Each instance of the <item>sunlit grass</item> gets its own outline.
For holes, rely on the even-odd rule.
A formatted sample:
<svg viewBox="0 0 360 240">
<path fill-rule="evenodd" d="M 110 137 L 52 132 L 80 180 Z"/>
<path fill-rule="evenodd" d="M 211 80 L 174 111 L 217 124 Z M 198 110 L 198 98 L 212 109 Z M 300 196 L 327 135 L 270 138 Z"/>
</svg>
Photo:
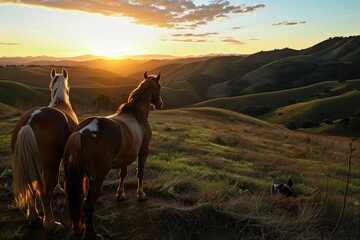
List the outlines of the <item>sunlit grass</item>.
<svg viewBox="0 0 360 240">
<path fill-rule="evenodd" d="M 334 137 L 326 137 L 295 132 L 228 111 L 208 109 L 178 110 L 151 112 L 149 119 L 153 134 L 150 146 L 150 151 L 145 167 L 144 187 L 149 199 L 143 206 L 129 201 L 119 205 L 114 199 L 119 178 L 117 169 L 110 171 L 104 184 L 103 193 L 99 199 L 95 213 L 95 219 L 98 230 L 110 239 L 116 239 L 122 236 L 143 236 L 144 230 L 160 238 L 169 239 L 205 238 L 217 233 L 230 239 L 262 239 L 317 239 L 320 235 L 328 236 L 336 222 L 341 205 L 347 170 L 346 158 L 348 149 L 346 138 Z M 360 222 L 359 198 L 360 194 L 360 185 L 359 152 L 355 151 L 352 171 L 349 185 L 347 210 L 339 234 L 344 237 L 359 233 L 354 226 Z M 1 161 L 0 184 L 2 197 L 6 197 L 7 204 L 13 204 L 11 184 L 10 153 L 9 147 L 11 130 L 14 124 L 13 119 L 0 123 L 1 137 L 0 145 Z M 297 198 L 288 198 L 270 194 L 270 184 L 287 182 L 292 177 Z M 136 163 L 129 165 L 126 193 L 131 200 L 136 194 L 136 179 L 135 175 Z M 1 214 L 0 223 L 0 231 L 9 234 L 3 223 L 12 220 Z M 148 225 L 143 226 L 130 224 L 141 219 L 146 219 Z M 14 213 L 19 218 L 23 216 L 18 212 Z M 359 149 L 359 143 L 355 142 L 355 147 Z M 81 114 L 82 118 L 89 114 Z"/>
</svg>

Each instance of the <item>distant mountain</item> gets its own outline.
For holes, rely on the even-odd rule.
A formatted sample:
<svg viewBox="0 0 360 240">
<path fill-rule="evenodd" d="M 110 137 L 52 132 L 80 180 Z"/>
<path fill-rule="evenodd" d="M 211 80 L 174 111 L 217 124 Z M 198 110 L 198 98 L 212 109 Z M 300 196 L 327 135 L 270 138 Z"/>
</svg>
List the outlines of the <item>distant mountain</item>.
<svg viewBox="0 0 360 240">
<path fill-rule="evenodd" d="M 23 64 L 26 65 L 40 63 L 43 65 L 49 65 L 49 62 L 71 61 L 87 61 L 100 58 L 99 56 L 96 56 L 89 54 L 80 56 L 72 57 L 61 57 L 41 56 L 37 56 L 17 57 L 0 57 L 0 65 L 19 65 Z"/>
</svg>

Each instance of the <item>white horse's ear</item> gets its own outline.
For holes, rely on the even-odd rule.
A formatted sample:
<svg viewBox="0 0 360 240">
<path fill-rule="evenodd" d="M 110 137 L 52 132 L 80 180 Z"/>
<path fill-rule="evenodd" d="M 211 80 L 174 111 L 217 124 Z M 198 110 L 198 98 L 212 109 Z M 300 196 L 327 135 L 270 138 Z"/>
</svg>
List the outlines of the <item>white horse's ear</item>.
<svg viewBox="0 0 360 240">
<path fill-rule="evenodd" d="M 148 77 L 147 70 L 144 74 L 144 79 L 147 79 Z"/>
<path fill-rule="evenodd" d="M 64 67 L 62 70 L 62 74 L 66 80 L 68 77 L 68 73 L 66 69 Z"/>
<path fill-rule="evenodd" d="M 157 81 L 159 81 L 161 76 L 161 72 L 159 72 L 156 78 Z"/>
<path fill-rule="evenodd" d="M 51 71 L 51 78 L 54 78 L 56 74 L 56 71 L 54 67 Z"/>
</svg>

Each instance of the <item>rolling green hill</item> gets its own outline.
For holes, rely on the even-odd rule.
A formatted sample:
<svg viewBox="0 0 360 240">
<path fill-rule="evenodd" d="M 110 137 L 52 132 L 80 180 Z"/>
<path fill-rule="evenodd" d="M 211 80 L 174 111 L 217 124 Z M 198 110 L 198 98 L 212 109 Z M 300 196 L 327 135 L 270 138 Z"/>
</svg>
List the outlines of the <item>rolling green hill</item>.
<svg viewBox="0 0 360 240">
<path fill-rule="evenodd" d="M 202 106 L 223 108 L 238 112 L 245 106 L 264 106 L 270 110 L 300 102 L 305 102 L 320 98 L 326 98 L 340 95 L 353 90 L 360 88 L 360 80 L 349 80 L 341 83 L 333 81 L 324 82 L 304 87 L 297 88 L 279 91 L 251 94 L 242 96 L 218 98 L 209 100 L 195 104 L 194 107 L 204 107 Z"/>
<path fill-rule="evenodd" d="M 23 107 L 28 107 L 34 105 L 42 105 L 50 103 L 50 95 L 48 90 L 43 88 L 35 88 L 30 86 L 26 84 L 16 82 L 8 80 L 0 80 L 0 102 L 15 108 L 25 106 Z"/>
<path fill-rule="evenodd" d="M 360 70 L 359 66 L 360 56 L 360 36 L 354 36 L 345 38 L 332 38 L 324 41 L 314 46 L 296 53 L 292 56 L 286 57 L 280 57 L 269 63 L 259 67 L 245 74 L 234 78 L 229 81 L 229 86 L 228 93 L 233 96 L 259 92 L 267 92 L 309 85 L 319 82 L 333 80 L 344 80 L 360 78 Z"/>
<path fill-rule="evenodd" d="M 360 109 L 360 105 L 355 103 L 360 103 L 360 89 L 356 89 L 337 96 L 330 97 L 299 103 L 276 109 L 276 110 L 264 116 L 263 118 L 274 123 L 286 124 L 287 125 L 291 123 L 294 127 L 301 128 L 299 127 L 305 128 L 302 124 L 307 121 L 314 125 L 314 127 L 324 124 L 333 124 L 333 128 L 326 128 L 322 129 L 322 133 L 345 135 L 356 137 L 360 136 L 354 127 L 351 120 L 357 110 Z M 349 119 L 351 122 L 341 124 L 340 121 L 343 119 Z M 342 126 L 343 132 L 342 133 L 336 129 Z M 318 131 L 314 128 L 315 132 L 320 132 L 320 130 Z M 336 121 L 336 125 L 332 122 Z M 343 127 L 347 125 L 347 129 Z"/>
<path fill-rule="evenodd" d="M 143 79 L 134 79 L 124 78 L 117 74 L 100 69 L 96 69 L 83 67 L 66 67 L 69 73 L 69 83 L 71 87 L 79 86 L 82 87 L 94 87 L 109 86 L 120 85 L 135 84 L 139 83 Z M 51 66 L 36 66 L 32 67 L 22 66 L 12 66 L 10 67 L 4 67 L 0 68 L 0 79 L 9 79 L 26 84 L 37 87 L 48 88 L 50 80 L 50 72 L 53 67 Z M 62 67 L 56 67 L 57 72 L 61 72 Z"/>
<path fill-rule="evenodd" d="M 259 117 L 262 119 L 275 123 L 287 125 L 291 122 L 296 123 L 296 127 L 300 127 L 301 123 L 307 120 L 313 121 L 315 123 L 321 123 L 324 119 L 339 120 L 346 118 L 351 118 L 354 114 L 356 110 L 360 108 L 359 102 L 360 92 L 360 80 L 350 80 L 344 82 L 330 81 L 299 88 L 266 93 L 262 93 L 233 97 L 218 98 L 198 103 L 193 105 L 195 107 L 212 107 L 223 108 Z M 338 130 L 326 128 L 328 129 L 322 133 L 335 134 L 339 134 Z M 339 135 L 350 135 L 352 130 L 350 126 L 346 131 Z"/>
</svg>

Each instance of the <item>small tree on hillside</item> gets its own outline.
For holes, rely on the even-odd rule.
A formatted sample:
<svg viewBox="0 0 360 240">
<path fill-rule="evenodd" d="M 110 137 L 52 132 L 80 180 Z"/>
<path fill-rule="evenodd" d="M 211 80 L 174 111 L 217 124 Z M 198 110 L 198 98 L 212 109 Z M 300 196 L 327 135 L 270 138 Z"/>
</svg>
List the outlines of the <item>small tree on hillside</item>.
<svg viewBox="0 0 360 240">
<path fill-rule="evenodd" d="M 120 102 L 115 99 L 114 96 L 111 100 L 110 96 L 102 94 L 94 100 L 93 103 L 96 107 L 96 111 L 102 111 L 100 110 L 107 111 L 113 111 L 119 106 Z"/>
</svg>

